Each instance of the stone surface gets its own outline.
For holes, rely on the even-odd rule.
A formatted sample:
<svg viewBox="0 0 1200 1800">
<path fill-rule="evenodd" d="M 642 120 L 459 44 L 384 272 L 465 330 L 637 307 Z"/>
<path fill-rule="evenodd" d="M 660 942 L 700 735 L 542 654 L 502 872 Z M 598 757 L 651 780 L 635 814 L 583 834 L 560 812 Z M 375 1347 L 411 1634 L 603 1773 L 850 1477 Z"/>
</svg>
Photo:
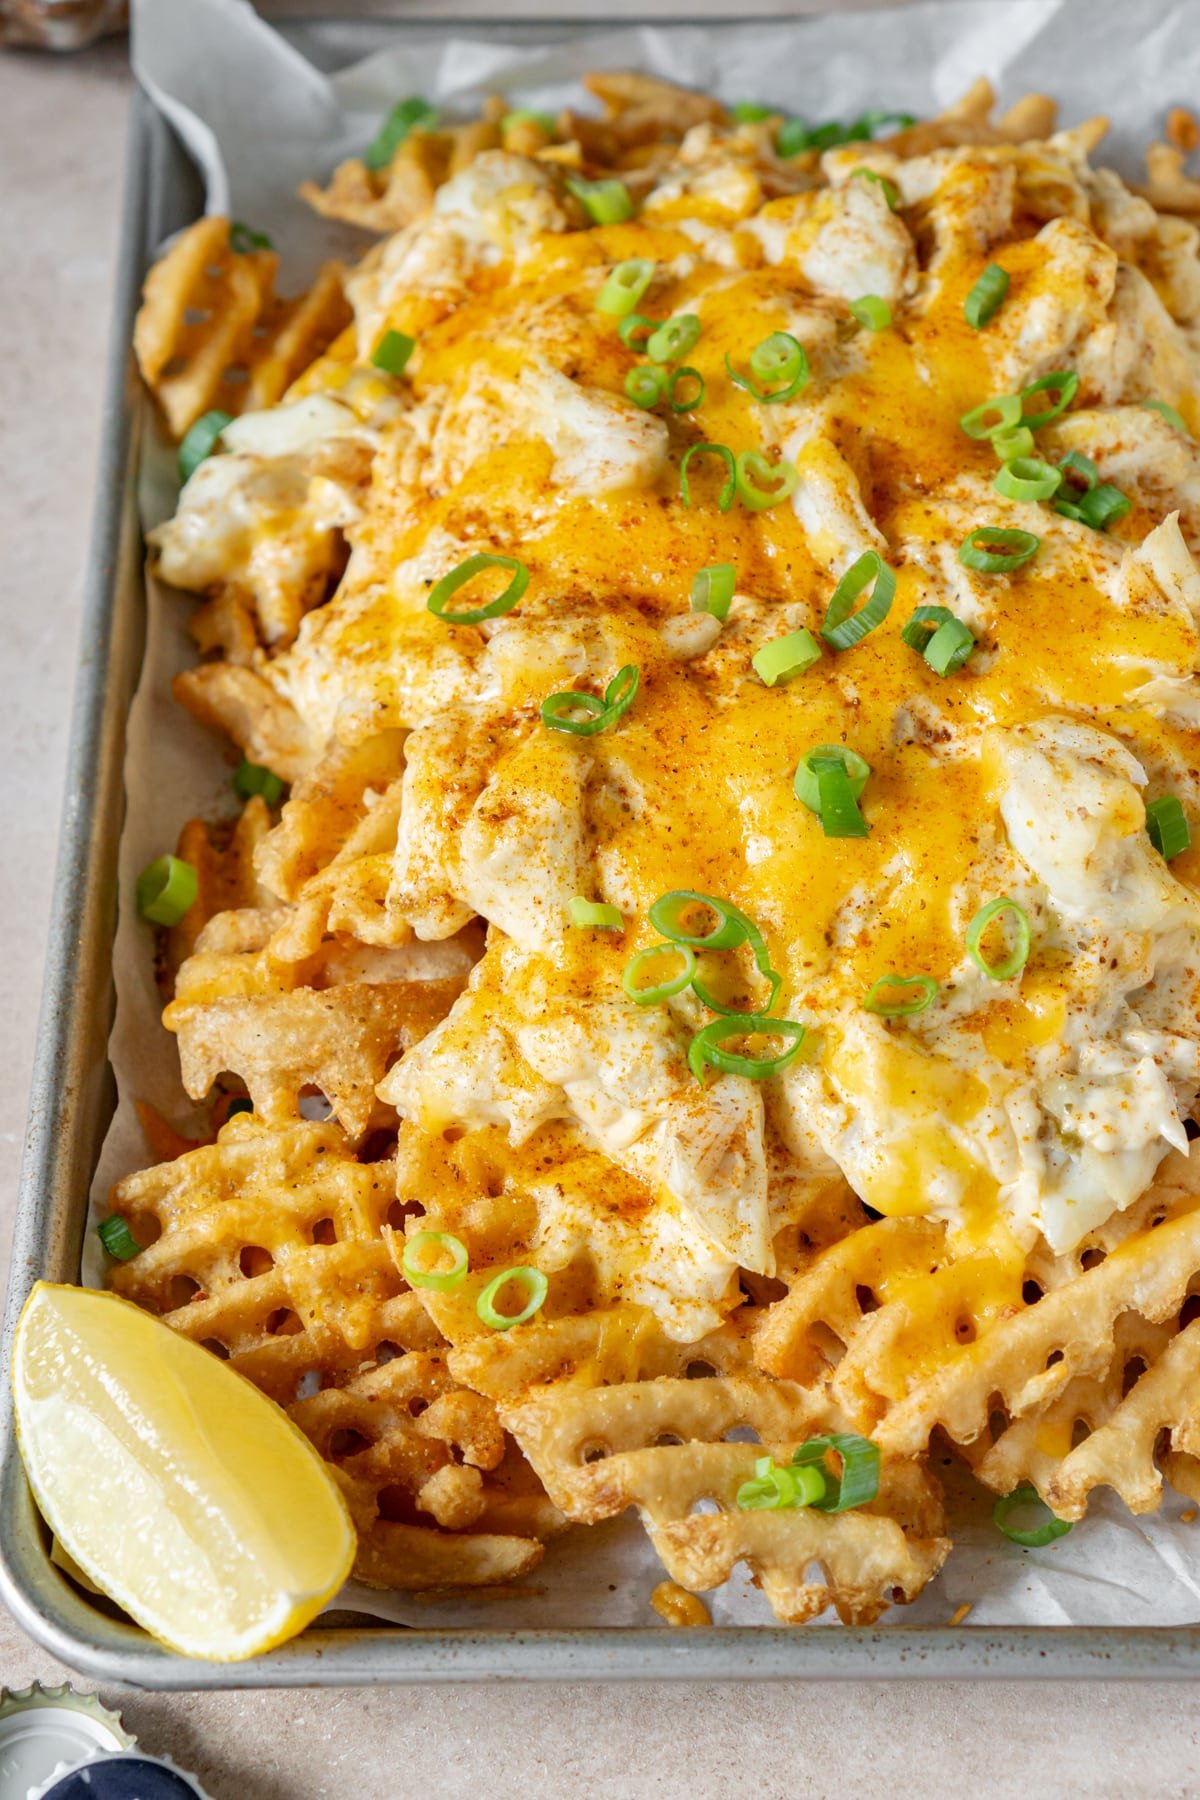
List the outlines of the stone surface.
<svg viewBox="0 0 1200 1800">
<path fill-rule="evenodd" d="M 526 1796 L 719 1797 L 746 1788 L 764 1797 L 907 1793 L 921 1800 L 968 1795 L 1177 1800 L 1200 1793 L 1196 1695 L 1191 1685 L 1063 1685 L 1048 1679 L 1032 1684 L 510 1686 L 278 1693 L 107 1696 L 149 1746 L 195 1770 L 218 1800 L 394 1800 L 401 1794 Z M 0 1021 L 0 1241 L 7 1241 L 34 1036 L 91 501 L 129 80 L 120 43 L 70 59 L 0 54 L 0 545 L 0 666 L 5 676 L 0 718 Z M 0 1681 L 11 1686 L 65 1674 L 0 1613 Z M 459 0 L 453 13 L 497 9 Z M 643 10 L 614 0 L 606 16 Z"/>
</svg>

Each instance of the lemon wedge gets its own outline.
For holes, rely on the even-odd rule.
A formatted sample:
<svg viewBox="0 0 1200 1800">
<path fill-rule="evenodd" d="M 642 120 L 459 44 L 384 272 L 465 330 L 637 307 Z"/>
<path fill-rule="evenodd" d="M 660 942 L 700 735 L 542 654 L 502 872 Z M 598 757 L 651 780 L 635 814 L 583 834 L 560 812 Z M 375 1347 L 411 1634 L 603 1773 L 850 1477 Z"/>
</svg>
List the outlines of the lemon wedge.
<svg viewBox="0 0 1200 1800">
<path fill-rule="evenodd" d="M 341 1494 L 318 1455 L 281 1409 L 216 1357 L 128 1302 L 96 1291 L 39 1282 L 30 1293 L 13 1338 L 12 1377 L 18 1438 L 35 1500 L 64 1550 L 98 1586 L 156 1638 L 184 1655 L 218 1661 L 241 1660 L 277 1645 L 302 1630 L 343 1584 L 353 1560 L 356 1537 Z"/>
</svg>

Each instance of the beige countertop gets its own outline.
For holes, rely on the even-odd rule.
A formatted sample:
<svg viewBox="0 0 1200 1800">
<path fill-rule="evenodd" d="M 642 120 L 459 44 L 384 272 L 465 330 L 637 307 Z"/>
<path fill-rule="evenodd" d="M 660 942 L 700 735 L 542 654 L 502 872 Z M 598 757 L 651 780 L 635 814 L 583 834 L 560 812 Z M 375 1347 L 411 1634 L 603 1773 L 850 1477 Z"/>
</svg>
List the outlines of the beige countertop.
<svg viewBox="0 0 1200 1800">
<path fill-rule="evenodd" d="M 147 1744 L 195 1770 L 218 1800 L 394 1800 L 401 1794 L 529 1796 L 728 1796 L 743 1787 L 766 1798 L 862 1793 L 878 1796 L 1092 1797 L 1165 1800 L 1200 1794 L 1200 1709 L 1191 1685 L 1064 1685 L 1048 1679 L 1026 1684 L 483 1686 L 325 1692 L 159 1695 L 105 1693 Z M 106 345 L 129 76 L 121 43 L 67 58 L 0 53 L 0 540 L 4 554 L 0 604 L 6 696 L 0 719 L 0 1020 L 0 1241 L 6 1242 L 14 1197 L 51 889 Z M 63 1679 L 65 1673 L 0 1613 L 0 1683 Z M 499 9 L 458 0 L 454 15 Z M 612 0 L 605 16 L 644 10 Z"/>
</svg>

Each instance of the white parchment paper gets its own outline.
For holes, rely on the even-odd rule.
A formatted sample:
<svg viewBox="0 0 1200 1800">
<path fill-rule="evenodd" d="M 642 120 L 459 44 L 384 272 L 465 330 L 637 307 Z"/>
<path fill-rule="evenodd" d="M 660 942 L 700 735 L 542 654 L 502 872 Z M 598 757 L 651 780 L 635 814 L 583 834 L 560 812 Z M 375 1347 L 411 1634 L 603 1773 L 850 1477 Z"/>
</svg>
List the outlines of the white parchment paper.
<svg viewBox="0 0 1200 1800">
<path fill-rule="evenodd" d="M 240 0 L 133 0 L 133 60 L 138 77 L 187 144 L 205 177 L 208 207 L 268 229 L 283 256 L 283 291 L 302 283 L 323 256 L 367 244 L 364 236 L 317 220 L 294 196 L 303 177 L 326 178 L 338 160 L 362 147 L 395 99 L 419 91 L 451 113 L 471 114 L 489 92 L 504 91 L 520 106 L 587 108 L 577 77 L 587 68 L 640 67 L 739 99 L 761 99 L 813 120 L 851 116 L 877 104 L 925 114 L 956 99 L 979 73 L 990 76 L 1005 105 L 1034 88 L 1059 98 L 1065 124 L 1103 111 L 1113 123 L 1102 157 L 1133 175 L 1169 104 L 1200 101 L 1200 30 L 1189 0 L 971 0 L 724 29 L 701 25 L 564 33 L 560 42 L 507 44 L 432 25 L 397 28 L 396 45 L 328 77 L 316 70 Z M 229 813 L 232 757 L 170 699 L 170 678 L 195 658 L 185 627 L 190 604 L 151 583 L 145 668 L 130 716 L 126 772 L 128 811 L 119 858 L 122 897 L 115 954 L 117 1005 L 110 1050 L 121 1097 L 92 1191 L 98 1214 L 112 1181 L 146 1163 L 147 1151 L 131 1102 L 147 1100 L 186 1131 L 192 1110 L 181 1089 L 174 1040 L 162 1029 L 148 938 L 131 901 L 137 871 L 173 841 L 186 817 Z M 965 1602 L 972 1624 L 1182 1624 L 1200 1620 L 1200 1525 L 1181 1522 L 1186 1504 L 1169 1494 L 1160 1513 L 1138 1519 L 1101 1494 L 1082 1525 L 1047 1549 L 1024 1551 L 1006 1543 L 990 1524 L 990 1499 L 952 1472 L 955 1549 L 944 1572 L 915 1605 L 888 1615 L 893 1622 L 938 1624 Z M 426 1602 L 348 1589 L 341 1602 L 415 1625 L 569 1626 L 658 1623 L 647 1601 L 662 1573 L 637 1522 L 625 1519 L 559 1539 L 525 1590 Z M 174 462 L 148 422 L 141 491 L 146 525 L 168 515 L 175 502 Z M 711 1599 L 717 1623 L 769 1624 L 769 1610 L 749 1582 L 736 1578 Z M 93 1246 L 84 1279 L 100 1280 L 100 1260 Z"/>
</svg>

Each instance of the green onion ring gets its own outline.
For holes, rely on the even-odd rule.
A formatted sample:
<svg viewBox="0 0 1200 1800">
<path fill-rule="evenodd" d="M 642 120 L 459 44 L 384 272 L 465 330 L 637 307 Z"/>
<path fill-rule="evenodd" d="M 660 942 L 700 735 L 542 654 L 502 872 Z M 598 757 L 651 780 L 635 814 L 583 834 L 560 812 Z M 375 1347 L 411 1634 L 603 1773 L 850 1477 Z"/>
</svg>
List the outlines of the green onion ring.
<svg viewBox="0 0 1200 1800">
<path fill-rule="evenodd" d="M 694 457 L 712 454 L 721 458 L 728 469 L 728 478 L 722 487 L 717 502 L 718 510 L 723 513 L 730 509 L 738 491 L 738 464 L 733 452 L 727 445 L 711 442 L 704 442 L 690 447 L 680 463 L 680 484 L 681 494 L 685 507 L 690 508 L 692 504 L 687 472 L 689 464 Z"/>
<path fill-rule="evenodd" d="M 627 398 L 644 411 L 661 401 L 666 383 L 666 372 L 660 368 L 647 364 L 639 364 L 629 370 L 625 378 L 624 389 Z"/>
<path fill-rule="evenodd" d="M 878 1446 L 871 1440 L 852 1433 L 832 1433 L 808 1439 L 793 1453 L 792 1466 L 796 1468 L 820 1467 L 825 1477 L 826 1494 L 812 1504 L 819 1510 L 835 1514 L 871 1503 L 878 1494 L 881 1457 Z M 842 1468 L 840 1478 L 827 1469 L 824 1459 L 831 1449 L 841 1458 Z"/>
<path fill-rule="evenodd" d="M 1023 1483 L 1010 1493 L 996 1501 L 992 1514 L 994 1526 L 1009 1540 L 1024 1547 L 1041 1548 L 1070 1532 L 1073 1524 L 1054 1515 L 1041 1499 L 1035 1487 L 1029 1483 Z M 1042 1507 L 1047 1516 L 1045 1522 L 1035 1528 L 1023 1531 L 1008 1525 L 1007 1520 L 1010 1512 L 1020 1507 Z"/>
<path fill-rule="evenodd" d="M 666 396 L 668 403 L 675 412 L 680 413 L 690 412 L 702 404 L 705 398 L 706 386 L 704 379 L 698 370 L 689 365 L 681 365 L 672 372 L 666 385 Z M 676 396 L 676 387 L 682 381 L 692 381 L 698 383 L 698 389 L 693 398 L 680 400 Z"/>
<path fill-rule="evenodd" d="M 987 573 L 1009 573 L 1022 566 L 1035 555 L 1042 541 L 1036 534 L 1015 528 L 982 526 L 972 529 L 958 550 L 959 560 L 964 566 Z"/>
<path fill-rule="evenodd" d="M 1154 399 L 1149 399 L 1138 403 L 1145 409 L 1155 411 L 1177 430 L 1186 436 L 1192 436 L 1187 424 L 1182 416 L 1175 408 L 1160 400 Z"/>
<path fill-rule="evenodd" d="M 1189 825 L 1181 803 L 1176 795 L 1166 794 L 1146 804 L 1146 830 L 1154 847 L 1164 859 L 1169 861 L 1190 847 L 1191 839 Z"/>
<path fill-rule="evenodd" d="M 966 946 L 969 955 L 984 975 L 995 981 L 1006 981 L 1021 973 L 1027 963 L 1031 946 L 1031 928 L 1027 912 L 1009 896 L 1001 896 L 986 904 L 977 912 L 967 929 Z M 982 949 L 982 938 L 990 922 L 1007 913 L 1014 918 L 1016 940 L 1013 948 L 1000 962 L 992 964 L 987 961 Z"/>
<path fill-rule="evenodd" d="M 964 303 L 964 319 L 975 330 L 981 329 L 989 323 L 1005 299 L 1010 285 L 1010 277 L 1004 269 L 995 263 L 989 263 L 972 287 Z"/>
<path fill-rule="evenodd" d="M 710 951 L 736 948 L 752 936 L 761 938 L 754 923 L 733 904 L 718 897 L 692 890 L 671 890 L 657 898 L 649 909 L 648 917 L 651 924 L 664 938 L 678 945 Z M 697 934 L 688 932 L 684 927 L 684 916 L 688 907 L 704 906 L 716 914 L 718 923 L 713 931 Z"/>
<path fill-rule="evenodd" d="M 97 1228 L 97 1234 L 107 1254 L 115 1260 L 122 1262 L 130 1261 L 140 1253 L 141 1247 L 134 1237 L 125 1219 L 114 1213 L 102 1221 Z"/>
<path fill-rule="evenodd" d="M 1019 457 L 1002 465 L 993 478 L 993 487 L 1003 496 L 1016 501 L 1031 502 L 1052 498 L 1062 483 L 1062 475 L 1058 469 L 1036 457 Z"/>
<path fill-rule="evenodd" d="M 1032 430 L 1037 430 L 1056 419 L 1065 411 L 1078 390 L 1080 376 L 1074 371 L 1056 371 L 1039 378 L 1021 390 L 1022 422 Z M 1025 411 L 1025 404 L 1030 397 L 1045 392 L 1057 393 L 1058 397 L 1047 410 L 1034 414 Z"/>
<path fill-rule="evenodd" d="M 426 603 L 428 612 L 450 624 L 472 624 L 505 615 L 515 607 L 528 586 L 530 575 L 528 568 L 519 559 L 488 553 L 479 553 L 469 557 L 439 580 L 429 592 Z M 474 609 L 449 611 L 449 602 L 457 591 L 479 573 L 492 567 L 511 571 L 511 580 L 502 593 L 489 603 Z"/>
<path fill-rule="evenodd" d="M 1085 494 L 1077 502 L 1080 518 L 1095 530 L 1104 531 L 1112 524 L 1129 513 L 1133 502 L 1111 483 L 1100 483 Z"/>
<path fill-rule="evenodd" d="M 755 1478 L 742 1483 L 736 1491 L 735 1503 L 739 1510 L 790 1510 L 813 1505 L 824 1497 L 826 1490 L 825 1479 L 820 1469 L 814 1466 L 794 1468 L 777 1464 L 770 1455 L 755 1459 Z"/>
<path fill-rule="evenodd" d="M 792 334 L 780 331 L 770 334 L 756 345 L 748 357 L 750 376 L 743 376 L 736 370 L 728 353 L 725 354 L 725 367 L 732 381 L 762 404 L 775 404 L 789 400 L 810 381 L 810 369 L 805 348 Z M 779 381 L 783 386 L 765 392 L 760 384 Z"/>
<path fill-rule="evenodd" d="M 896 590 L 896 575 L 875 550 L 870 550 L 859 556 L 837 583 L 820 629 L 822 637 L 837 650 L 849 649 L 863 639 L 888 616 Z M 869 601 L 856 612 L 852 611 L 855 604 L 868 585 L 874 583 Z"/>
<path fill-rule="evenodd" d="M 666 319 L 649 338 L 645 347 L 646 354 L 652 361 L 665 364 L 680 361 L 695 346 L 701 335 L 701 323 L 698 317 L 692 314 L 682 314 Z"/>
<path fill-rule="evenodd" d="M 446 1293 L 460 1286 L 468 1271 L 469 1259 L 467 1249 L 458 1238 L 449 1233 L 433 1230 L 421 1230 L 406 1239 L 402 1259 L 402 1271 L 412 1288 Z M 443 1250 L 452 1258 L 451 1265 L 448 1269 L 433 1269 L 422 1266 L 416 1259 L 425 1251 Z"/>
<path fill-rule="evenodd" d="M 694 577 L 691 590 L 691 610 L 698 613 L 706 612 L 722 621 L 727 618 L 736 585 L 736 570 L 733 564 L 717 564 L 701 568 Z"/>
<path fill-rule="evenodd" d="M 1060 460 L 1058 467 L 1064 478 L 1064 484 L 1080 492 L 1089 492 L 1095 488 L 1099 481 L 1099 472 L 1097 466 L 1089 457 L 1078 451 L 1071 451 Z"/>
<path fill-rule="evenodd" d="M 661 322 L 650 318 L 642 314 L 634 312 L 621 319 L 618 328 L 618 335 L 622 344 L 631 349 L 644 348 L 645 342 L 660 326 Z"/>
<path fill-rule="evenodd" d="M 566 187 L 580 203 L 593 225 L 604 225 L 624 222 L 632 218 L 635 211 L 634 203 L 625 184 L 614 178 L 589 181 L 575 175 L 567 175 Z"/>
<path fill-rule="evenodd" d="M 548 1293 L 548 1279 L 540 1270 L 527 1266 L 515 1266 L 504 1271 L 493 1279 L 479 1294 L 476 1304 L 477 1315 L 483 1323 L 497 1330 L 506 1331 L 531 1319 L 542 1308 Z M 525 1288 L 528 1297 L 525 1306 L 515 1314 L 502 1314 L 496 1309 L 495 1302 L 506 1283 L 515 1281 Z"/>
<path fill-rule="evenodd" d="M 990 438 L 999 432 L 1011 430 L 1021 424 L 1021 396 L 1014 394 L 1004 394 L 981 403 L 960 417 L 959 426 L 971 439 L 982 440 Z"/>
<path fill-rule="evenodd" d="M 438 122 L 438 113 L 427 101 L 418 96 L 412 96 L 394 105 L 384 118 L 375 136 L 362 152 L 361 160 L 369 170 L 376 171 L 387 166 L 400 145 L 413 129 L 432 130 Z"/>
<path fill-rule="evenodd" d="M 818 779 L 819 813 L 823 834 L 830 838 L 859 838 L 869 836 L 869 827 L 859 807 L 848 775 L 843 765 L 828 759 L 814 759 L 812 770 Z"/>
<path fill-rule="evenodd" d="M 578 929 L 623 931 L 625 923 L 623 916 L 618 908 L 608 903 L 592 902 L 581 896 L 573 896 L 568 903 L 572 925 Z"/>
<path fill-rule="evenodd" d="M 178 925 L 195 902 L 199 889 L 198 873 L 191 864 L 176 856 L 168 854 L 155 859 L 138 876 L 135 890 L 138 913 L 148 922 L 168 928 Z"/>
<path fill-rule="evenodd" d="M 178 452 L 178 468 L 181 481 L 185 483 L 190 479 L 196 468 L 214 452 L 224 429 L 233 422 L 232 416 L 218 409 L 214 409 L 205 413 L 193 423 L 181 441 Z"/>
<path fill-rule="evenodd" d="M 708 1024 L 694 1037 L 688 1051 L 689 1066 L 699 1082 L 704 1083 L 706 1064 L 724 1073 L 737 1074 L 755 1080 L 764 1080 L 785 1070 L 799 1053 L 806 1035 L 806 1028 L 796 1021 L 746 1013 L 720 1016 Z M 776 1036 L 792 1040 L 789 1047 L 773 1058 L 745 1057 L 722 1048 L 724 1039 L 752 1035 Z"/>
<path fill-rule="evenodd" d="M 596 310 L 621 320 L 632 313 L 654 278 L 656 266 L 652 260 L 644 258 L 631 258 L 614 265 L 598 293 L 595 302 Z"/>
<path fill-rule="evenodd" d="M 1024 457 L 1032 457 L 1035 453 L 1035 441 L 1033 433 L 1028 427 L 1019 426 L 1011 430 L 998 431 L 992 434 L 991 439 L 992 448 L 999 461 L 1005 463 Z"/>
<path fill-rule="evenodd" d="M 864 165 L 860 165 L 850 171 L 850 179 L 861 178 L 877 185 L 881 190 L 890 211 L 895 212 L 900 208 L 901 196 L 896 184 L 883 174 Z"/>
<path fill-rule="evenodd" d="M 882 297 L 872 294 L 867 294 L 853 300 L 849 304 L 850 313 L 860 325 L 871 331 L 880 331 L 888 328 L 892 322 L 891 308 Z"/>
<path fill-rule="evenodd" d="M 415 346 L 415 338 L 405 333 L 390 328 L 381 337 L 370 358 L 372 366 L 398 379 L 403 373 Z"/>
<path fill-rule="evenodd" d="M 622 986 L 627 996 L 638 1005 L 659 1005 L 690 986 L 696 972 L 696 959 L 693 951 L 688 945 L 670 941 L 665 941 L 647 947 L 636 953 L 626 966 L 622 975 Z M 682 969 L 678 975 L 646 987 L 638 986 L 638 978 L 645 963 L 659 957 L 674 953 L 682 958 Z"/>
<path fill-rule="evenodd" d="M 592 736 L 615 724 L 631 706 L 640 686 L 640 671 L 636 665 L 624 665 L 608 684 L 602 698 L 593 694 L 569 690 L 552 694 L 541 703 L 540 714 L 542 721 L 550 728 L 580 736 Z M 572 719 L 568 714 L 581 710 L 589 715 L 583 719 Z"/>
<path fill-rule="evenodd" d="M 870 764 L 854 750 L 842 745 L 817 745 L 804 754 L 797 765 L 793 781 L 793 789 L 796 796 L 809 810 L 820 815 L 820 801 L 818 773 L 813 764 L 828 760 L 839 763 L 848 778 L 853 796 L 856 800 L 862 795 L 871 772 Z"/>
<path fill-rule="evenodd" d="M 922 974 L 904 975 L 890 972 L 878 978 L 872 985 L 863 1001 L 863 1010 L 885 1019 L 910 1017 L 927 1010 L 939 993 L 939 984 L 933 977 Z M 914 989 L 920 990 L 911 999 L 890 1002 L 880 997 L 890 990 Z"/>
<path fill-rule="evenodd" d="M 256 250 L 272 250 L 274 246 L 271 238 L 268 234 L 256 230 L 241 221 L 234 220 L 230 223 L 229 240 L 230 249 L 236 254 L 241 255 L 248 254 Z"/>
<path fill-rule="evenodd" d="M 967 626 L 958 618 L 951 618 L 940 625 L 933 633 L 923 651 L 924 660 L 935 673 L 943 677 L 955 673 L 964 666 L 976 646 L 976 640 Z"/>
<path fill-rule="evenodd" d="M 269 769 L 243 758 L 231 779 L 236 794 L 245 801 L 255 796 L 261 797 L 268 807 L 275 807 L 285 791 L 285 783 Z"/>
<path fill-rule="evenodd" d="M 773 687 L 782 682 L 787 682 L 806 671 L 821 659 L 823 653 L 820 646 L 809 630 L 802 629 L 771 641 L 759 648 L 751 658 L 752 667 L 767 687 Z"/>
<path fill-rule="evenodd" d="M 800 475 L 794 464 L 782 457 L 777 463 L 770 463 L 765 456 L 754 450 L 743 450 L 736 459 L 735 482 L 737 494 L 747 508 L 753 511 L 764 511 L 791 497 Z"/>
</svg>

